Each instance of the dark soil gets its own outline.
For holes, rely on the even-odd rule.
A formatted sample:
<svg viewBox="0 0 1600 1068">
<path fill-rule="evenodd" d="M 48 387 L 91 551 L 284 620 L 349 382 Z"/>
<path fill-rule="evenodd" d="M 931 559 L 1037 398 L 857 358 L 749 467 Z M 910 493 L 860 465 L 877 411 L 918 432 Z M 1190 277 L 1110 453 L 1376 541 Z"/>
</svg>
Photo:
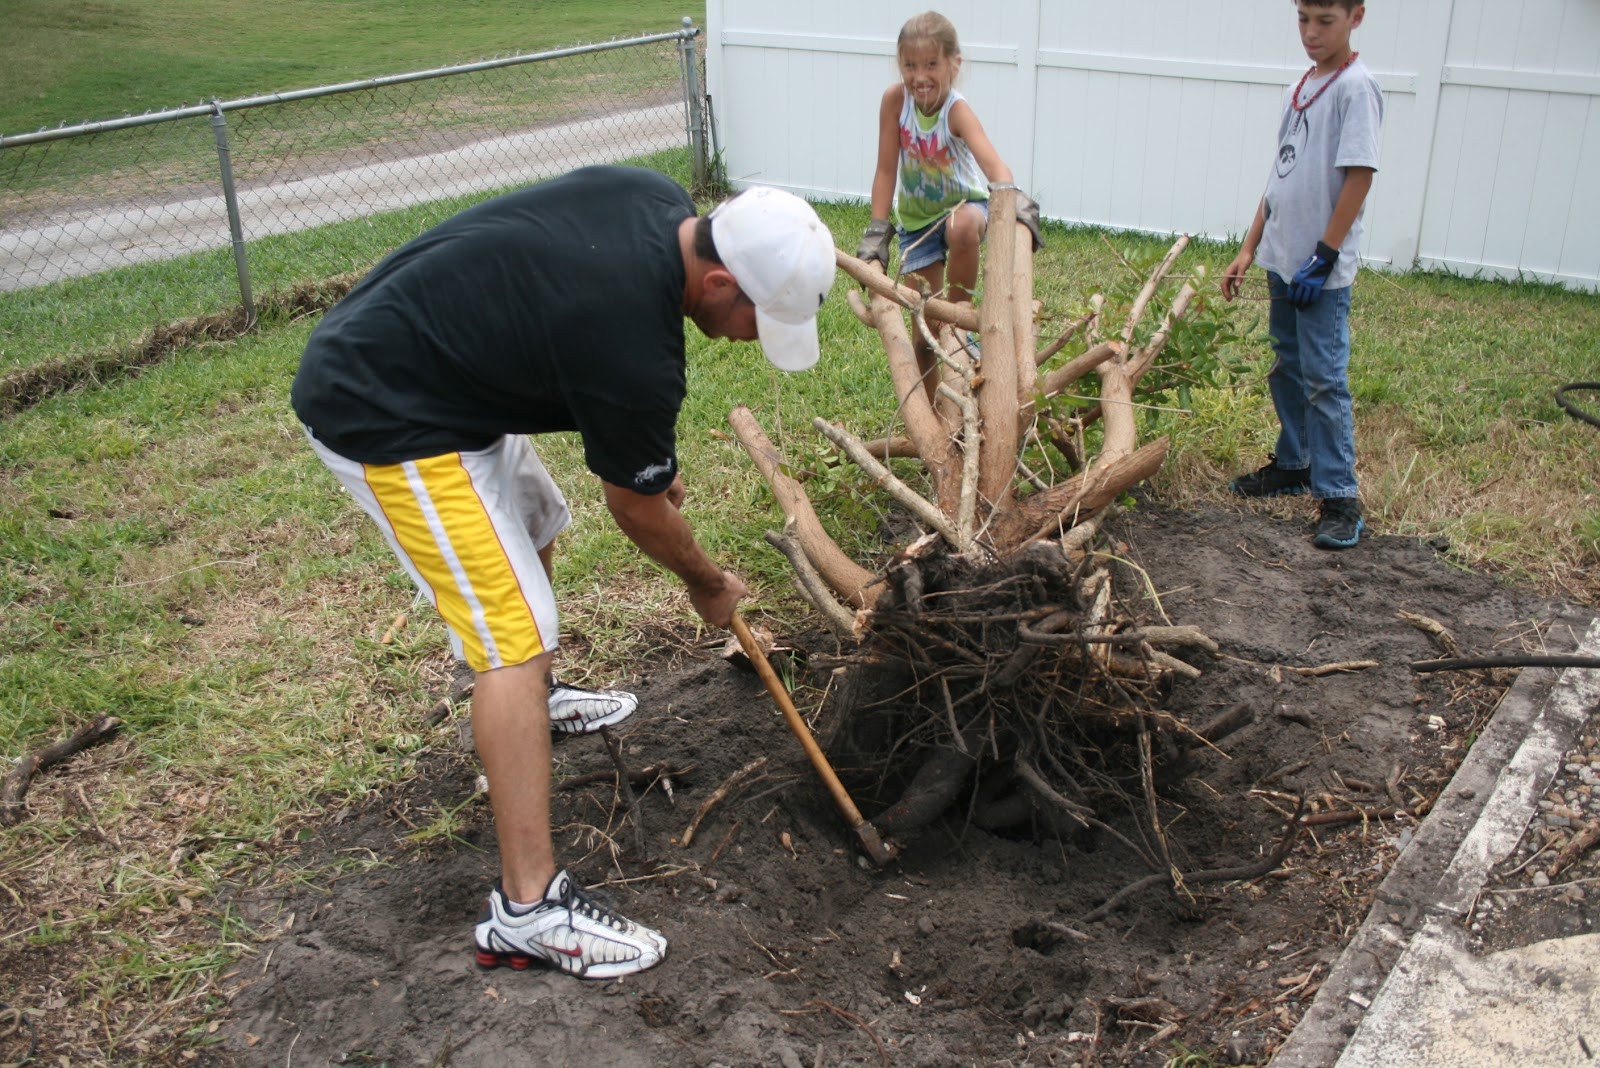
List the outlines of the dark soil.
<svg viewBox="0 0 1600 1068">
<path fill-rule="evenodd" d="M 556 794 L 557 850 L 583 883 L 604 885 L 624 914 L 662 930 L 672 945 L 663 966 L 623 981 L 591 983 L 540 970 L 479 972 L 470 953 L 470 928 L 498 865 L 486 804 L 463 806 L 452 836 L 416 834 L 475 795 L 478 768 L 463 744 L 430 754 L 410 781 L 325 829 L 282 862 L 270 887 L 242 888 L 235 903 L 267 938 L 240 969 L 216 1058 L 243 1065 L 330 1064 L 458 1065 L 1163 1065 L 1181 1047 L 1210 1053 L 1218 1063 L 1263 1063 L 1295 1024 L 1371 902 L 1371 891 L 1416 826 L 1406 816 L 1310 827 L 1272 877 L 1189 886 L 1187 896 L 1157 884 L 1092 923 L 1081 918 L 1150 870 L 1115 840 L 991 835 L 951 819 L 914 839 L 888 871 L 870 868 L 756 675 L 710 656 L 624 679 L 641 697 L 641 710 L 621 731 L 630 767 L 668 762 L 688 770 L 643 797 L 649 860 L 638 857 L 609 779 Z M 1198 625 L 1221 645 L 1221 658 L 1186 656 L 1204 675 L 1174 685 L 1167 709 L 1195 724 L 1244 701 L 1254 721 L 1198 756 L 1166 790 L 1165 817 L 1184 871 L 1251 864 L 1272 848 L 1298 795 L 1311 799 L 1309 811 L 1422 809 L 1443 787 L 1501 692 L 1480 673 L 1413 673 L 1408 664 L 1445 654 L 1403 611 L 1446 626 L 1468 656 L 1517 651 L 1556 609 L 1535 595 L 1458 568 L 1428 544 L 1379 535 L 1342 554 L 1313 549 L 1304 508 L 1254 511 L 1136 512 L 1114 525 L 1112 551 L 1140 564 L 1171 623 Z M 580 737 L 556 746 L 556 780 L 612 768 L 600 740 Z M 680 842 L 698 807 L 737 770 L 763 756 L 767 765 L 707 815 L 687 849 Z M 284 873 L 334 860 L 383 862 L 298 885 Z M 833 644 L 814 641 L 805 682 L 827 687 Z M 1125 582 L 1120 594 L 1158 622 L 1156 602 Z M 1288 670 L 1370 660 L 1379 666 L 1316 675 Z M 1106 816 L 1132 833 L 1133 813 Z"/>
</svg>

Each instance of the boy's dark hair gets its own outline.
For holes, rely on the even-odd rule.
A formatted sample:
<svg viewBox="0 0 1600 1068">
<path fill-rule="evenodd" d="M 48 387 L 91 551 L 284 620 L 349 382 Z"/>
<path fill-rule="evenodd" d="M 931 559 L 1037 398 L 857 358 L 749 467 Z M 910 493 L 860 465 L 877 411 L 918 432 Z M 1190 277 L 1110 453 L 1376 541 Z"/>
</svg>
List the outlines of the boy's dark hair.
<svg viewBox="0 0 1600 1068">
<path fill-rule="evenodd" d="M 1347 13 L 1351 13 L 1358 7 L 1364 6 L 1364 0 L 1291 0 L 1298 7 L 1299 3 L 1303 2 L 1309 6 L 1318 7 L 1340 7 Z"/>
</svg>

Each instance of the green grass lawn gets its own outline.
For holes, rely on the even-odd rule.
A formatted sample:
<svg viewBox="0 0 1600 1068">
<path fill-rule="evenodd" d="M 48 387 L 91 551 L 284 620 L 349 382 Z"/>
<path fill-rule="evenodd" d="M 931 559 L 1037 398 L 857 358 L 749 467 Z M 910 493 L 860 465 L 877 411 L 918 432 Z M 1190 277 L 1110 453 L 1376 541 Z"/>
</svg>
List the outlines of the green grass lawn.
<svg viewBox="0 0 1600 1068">
<path fill-rule="evenodd" d="M 277 0 L 271 3 L 212 0 L 91 0 L 67 5 L 44 0 L 9 0 L 4 9 L 7 62 L 0 65 L 0 133 L 8 134 L 187 105 L 215 98 L 229 99 L 430 68 L 491 57 L 674 30 L 686 14 L 704 28 L 704 0 L 521 0 Z"/>
</svg>

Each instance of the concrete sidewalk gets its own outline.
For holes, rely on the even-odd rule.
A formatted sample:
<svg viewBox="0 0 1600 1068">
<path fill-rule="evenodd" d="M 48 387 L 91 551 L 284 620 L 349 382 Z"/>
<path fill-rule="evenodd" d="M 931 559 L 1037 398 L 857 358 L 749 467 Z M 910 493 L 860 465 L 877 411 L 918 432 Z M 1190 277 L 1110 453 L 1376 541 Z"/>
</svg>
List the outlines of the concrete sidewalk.
<svg viewBox="0 0 1600 1068">
<path fill-rule="evenodd" d="M 262 185 L 241 184 L 237 199 L 246 241 L 381 213 L 415 204 L 515 187 L 593 163 L 608 162 L 683 145 L 686 141 L 684 107 L 680 102 L 648 109 L 617 113 L 487 140 L 423 156 L 380 161 L 331 173 Z M 219 187 L 215 194 L 173 202 L 108 210 L 94 209 L 62 214 L 32 228 L 0 230 L 0 291 L 26 288 L 61 279 L 200 251 L 229 248 L 231 241 L 226 206 Z"/>
<path fill-rule="evenodd" d="M 1525 668 L 1450 783 L 1378 889 L 1372 911 L 1336 963 L 1305 1016 L 1271 1061 L 1272 1068 L 1558 1068 L 1600 1065 L 1600 932 L 1580 934 L 1479 956 L 1468 949 L 1468 918 L 1491 870 L 1514 850 L 1539 811 L 1538 803 L 1585 724 L 1600 718 L 1600 670 L 1575 668 L 1562 670 Z M 1600 619 L 1573 618 L 1561 621 L 1580 637 L 1575 655 L 1600 656 Z"/>
</svg>

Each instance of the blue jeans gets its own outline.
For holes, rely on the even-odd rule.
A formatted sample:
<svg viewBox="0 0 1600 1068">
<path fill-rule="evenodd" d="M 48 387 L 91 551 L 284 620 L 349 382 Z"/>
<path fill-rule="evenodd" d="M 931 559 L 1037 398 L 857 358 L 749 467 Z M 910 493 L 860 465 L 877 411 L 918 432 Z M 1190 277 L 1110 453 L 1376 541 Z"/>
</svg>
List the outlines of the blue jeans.
<svg viewBox="0 0 1600 1068">
<path fill-rule="evenodd" d="M 945 233 L 945 225 L 949 217 L 948 213 L 929 225 L 914 231 L 908 231 L 898 226 L 896 228 L 902 255 L 901 272 L 908 274 L 945 260 L 947 256 L 947 243 Z M 988 205 L 986 201 L 971 201 L 978 207 L 988 216 Z"/>
<path fill-rule="evenodd" d="M 1268 271 L 1270 298 L 1269 331 L 1277 358 L 1267 380 L 1281 426 L 1276 448 L 1276 464 L 1285 470 L 1310 470 L 1310 493 L 1318 499 L 1358 497 L 1355 467 L 1352 403 L 1348 382 L 1349 344 L 1348 316 L 1351 288 L 1325 289 L 1311 306 L 1297 310 L 1290 301 L 1285 279 Z"/>
</svg>

